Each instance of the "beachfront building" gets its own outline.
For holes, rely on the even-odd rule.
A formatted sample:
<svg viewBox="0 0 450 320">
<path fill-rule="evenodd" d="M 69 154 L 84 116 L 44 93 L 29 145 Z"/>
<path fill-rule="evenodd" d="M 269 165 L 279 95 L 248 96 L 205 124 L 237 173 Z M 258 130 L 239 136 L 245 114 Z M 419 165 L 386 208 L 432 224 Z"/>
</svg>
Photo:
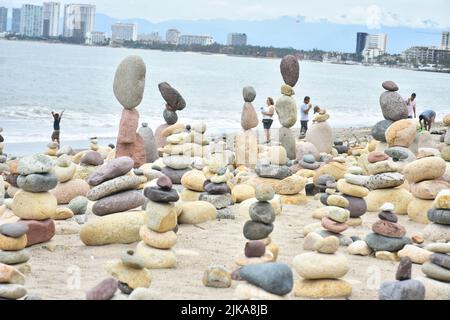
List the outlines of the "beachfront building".
<svg viewBox="0 0 450 320">
<path fill-rule="evenodd" d="M 443 32 L 442 35 L 441 45 L 441 49 L 448 50 L 450 49 L 450 32 Z"/>
<path fill-rule="evenodd" d="M 123 23 L 116 23 L 111 26 L 112 35 L 111 38 L 112 42 L 129 41 L 137 41 L 138 37 L 138 35 L 137 24 Z"/>
<path fill-rule="evenodd" d="M 13 8 L 12 11 L 12 18 L 11 29 L 11 33 L 18 34 L 20 33 L 20 28 L 21 12 L 21 8 Z"/>
<path fill-rule="evenodd" d="M 205 46 L 212 45 L 214 42 L 213 38 L 210 36 L 190 35 L 182 35 L 179 39 L 179 44 L 182 45 L 198 45 Z"/>
<path fill-rule="evenodd" d="M 8 9 L 5 7 L 0 7 L 0 32 L 6 32 L 7 30 L 7 25 Z"/>
<path fill-rule="evenodd" d="M 43 36 L 48 38 L 49 37 L 59 37 L 59 27 L 60 7 L 60 3 L 52 2 L 43 2 Z"/>
<path fill-rule="evenodd" d="M 152 43 L 157 43 L 162 42 L 162 39 L 158 32 L 152 32 L 154 33 L 144 34 L 139 34 L 138 36 L 138 40 L 139 42 Z"/>
<path fill-rule="evenodd" d="M 102 32 L 95 31 L 87 33 L 86 40 L 86 44 L 91 45 L 99 45 L 106 44 L 107 38 L 107 36 L 105 32 Z"/>
<path fill-rule="evenodd" d="M 410 48 L 403 52 L 402 56 L 404 60 L 410 63 L 419 64 L 442 64 L 450 62 L 450 49 L 443 49 L 435 47 L 416 46 Z"/>
<path fill-rule="evenodd" d="M 361 55 L 366 46 L 367 40 L 367 39 L 369 35 L 368 33 L 359 32 L 357 33 L 356 48 L 356 54 Z"/>
<path fill-rule="evenodd" d="M 66 4 L 64 8 L 64 15 L 63 36 L 66 38 L 71 38 L 77 42 L 84 43 L 86 37 L 88 33 L 92 33 L 94 30 L 96 5 L 80 4 Z"/>
<path fill-rule="evenodd" d="M 247 35 L 244 33 L 230 33 L 229 35 L 228 33 L 227 44 L 227 45 L 232 46 L 246 46 L 247 44 Z"/>
<path fill-rule="evenodd" d="M 386 53 L 387 41 L 387 34 L 382 33 L 384 34 L 369 34 L 366 39 L 366 42 L 365 47 L 362 53 L 363 57 L 366 62 L 371 62 L 378 57 L 385 54 Z"/>
<path fill-rule="evenodd" d="M 20 34 L 27 37 L 41 37 L 43 32 L 43 7 L 35 5 L 28 4 L 24 4 L 21 9 L 20 20 Z"/>
<path fill-rule="evenodd" d="M 181 34 L 179 30 L 175 29 L 168 29 L 166 33 L 166 42 L 169 44 L 178 45 L 180 36 Z"/>
</svg>

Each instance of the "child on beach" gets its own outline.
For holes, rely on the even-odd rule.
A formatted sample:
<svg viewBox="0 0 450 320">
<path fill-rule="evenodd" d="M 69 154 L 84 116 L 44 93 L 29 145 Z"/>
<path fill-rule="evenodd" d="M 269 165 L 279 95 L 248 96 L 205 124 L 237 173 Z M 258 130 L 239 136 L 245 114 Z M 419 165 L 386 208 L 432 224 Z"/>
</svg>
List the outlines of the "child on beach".
<svg viewBox="0 0 450 320">
<path fill-rule="evenodd" d="M 59 146 L 60 142 L 60 122 L 65 111 L 64 109 L 61 113 L 62 114 L 52 112 L 53 120 L 54 118 L 53 128 L 54 130 L 51 137 L 52 141 L 56 141 L 58 144 Z"/>
<path fill-rule="evenodd" d="M 275 112 L 274 102 L 273 98 L 269 97 L 268 97 L 266 101 L 266 107 L 261 107 L 261 112 L 263 116 L 263 120 L 262 120 L 266 137 L 266 144 L 270 143 L 271 138 L 270 134 L 270 130 L 271 126 L 273 123 L 273 116 Z"/>
<path fill-rule="evenodd" d="M 425 130 L 430 131 L 431 131 L 431 127 L 433 123 L 434 124 L 436 116 L 436 112 L 435 112 L 432 110 L 426 110 L 428 111 L 424 111 L 419 117 L 420 127 L 421 125 L 421 131 L 424 127 Z M 422 123 L 423 120 L 423 125 Z"/>
</svg>

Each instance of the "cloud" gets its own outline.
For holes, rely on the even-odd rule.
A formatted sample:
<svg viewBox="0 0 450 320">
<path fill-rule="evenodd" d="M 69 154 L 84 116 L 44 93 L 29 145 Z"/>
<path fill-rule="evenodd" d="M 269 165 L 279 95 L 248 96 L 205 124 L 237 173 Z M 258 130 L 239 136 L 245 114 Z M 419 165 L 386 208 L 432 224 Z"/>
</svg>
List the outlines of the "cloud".
<svg viewBox="0 0 450 320">
<path fill-rule="evenodd" d="M 380 6 L 374 5 L 370 5 L 366 10 L 367 14 L 366 23 L 368 29 L 380 29 L 382 24 L 383 18 L 383 11 Z"/>
</svg>

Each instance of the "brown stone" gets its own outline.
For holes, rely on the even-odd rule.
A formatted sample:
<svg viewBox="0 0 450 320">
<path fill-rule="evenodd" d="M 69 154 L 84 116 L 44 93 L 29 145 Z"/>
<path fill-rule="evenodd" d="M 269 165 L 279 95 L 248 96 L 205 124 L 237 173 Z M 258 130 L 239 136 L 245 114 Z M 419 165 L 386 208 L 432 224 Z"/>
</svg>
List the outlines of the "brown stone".
<svg viewBox="0 0 450 320">
<path fill-rule="evenodd" d="M 42 220 L 44 221 L 26 220 L 19 220 L 19 223 L 23 223 L 28 226 L 27 239 L 27 247 L 37 244 L 46 242 L 52 239 L 55 234 L 55 225 L 53 219 Z"/>
<path fill-rule="evenodd" d="M 120 120 L 118 136 L 117 140 L 117 144 L 125 144 L 134 143 L 136 140 L 136 132 L 138 128 L 139 118 L 139 112 L 135 109 L 129 110 L 125 108 L 122 112 L 121 120 Z"/>
<path fill-rule="evenodd" d="M 241 125 L 244 130 L 249 130 L 258 126 L 258 117 L 254 108 L 251 102 L 246 102 L 243 107 L 243 109 L 241 115 Z"/>
<path fill-rule="evenodd" d="M 134 162 L 134 168 L 138 168 L 143 165 L 146 161 L 146 156 L 144 142 L 143 138 L 139 134 L 135 133 L 136 138 L 134 143 L 128 143 L 126 144 L 118 143 L 116 147 L 116 158 L 120 157 L 125 156 L 132 158 Z"/>
<path fill-rule="evenodd" d="M 368 154 L 368 159 L 369 163 L 374 163 L 382 161 L 389 159 L 389 156 L 383 152 L 373 151 Z"/>
<path fill-rule="evenodd" d="M 406 229 L 402 226 L 396 223 L 391 222 L 383 220 L 378 220 L 372 227 L 372 231 L 377 234 L 392 238 L 401 238 L 405 236 L 406 234 Z"/>
</svg>

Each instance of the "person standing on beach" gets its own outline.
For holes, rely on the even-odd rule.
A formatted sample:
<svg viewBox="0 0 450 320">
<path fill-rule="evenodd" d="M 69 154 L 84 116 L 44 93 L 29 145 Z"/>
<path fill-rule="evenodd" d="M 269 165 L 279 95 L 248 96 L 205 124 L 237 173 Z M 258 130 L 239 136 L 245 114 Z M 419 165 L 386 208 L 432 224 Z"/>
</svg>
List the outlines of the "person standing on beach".
<svg viewBox="0 0 450 320">
<path fill-rule="evenodd" d="M 311 100 L 309 96 L 304 97 L 304 105 L 303 103 L 300 107 L 301 118 L 300 116 L 301 127 L 300 134 L 300 138 L 304 137 L 308 130 L 309 114 L 310 111 L 313 107 L 309 100 Z"/>
<path fill-rule="evenodd" d="M 428 111 L 424 111 L 419 117 L 419 120 L 421 128 L 422 130 L 424 126 L 424 130 L 431 131 L 431 125 L 435 123 L 436 113 L 432 110 L 426 110 Z M 422 123 L 423 120 L 423 125 Z"/>
<path fill-rule="evenodd" d="M 269 97 L 268 97 L 266 101 L 266 107 L 261 107 L 261 112 L 263 116 L 263 120 L 262 120 L 266 137 L 266 144 L 270 143 L 271 139 L 270 130 L 273 123 L 273 118 L 275 111 L 274 102 L 273 98 Z"/>
<path fill-rule="evenodd" d="M 64 110 L 60 113 L 62 114 L 52 112 L 53 120 L 54 118 L 53 128 L 54 130 L 51 137 L 52 141 L 56 141 L 58 144 L 59 146 L 60 142 L 60 122 L 64 113 L 65 110 Z"/>
<path fill-rule="evenodd" d="M 406 102 L 408 110 L 408 118 L 410 119 L 417 118 L 416 113 L 416 94 L 414 93 L 412 93 L 411 97 L 406 100 Z"/>
</svg>

